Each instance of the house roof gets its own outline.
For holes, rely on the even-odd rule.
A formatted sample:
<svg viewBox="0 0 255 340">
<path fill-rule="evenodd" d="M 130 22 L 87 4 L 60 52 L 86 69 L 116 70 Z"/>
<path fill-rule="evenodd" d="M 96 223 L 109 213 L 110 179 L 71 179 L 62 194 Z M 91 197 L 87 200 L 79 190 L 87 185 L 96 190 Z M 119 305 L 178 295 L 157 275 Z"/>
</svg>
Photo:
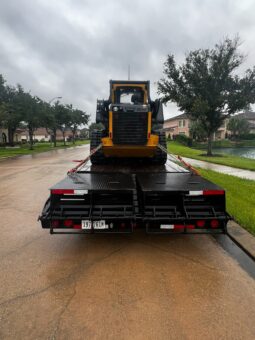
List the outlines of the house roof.
<svg viewBox="0 0 255 340">
<path fill-rule="evenodd" d="M 180 119 L 189 119 L 188 115 L 185 113 L 179 115 L 165 120 L 165 122 L 168 122 Z"/>
<path fill-rule="evenodd" d="M 255 112 L 250 111 L 246 111 L 237 115 L 238 117 L 242 117 L 247 119 L 250 120 L 255 120 Z"/>
</svg>

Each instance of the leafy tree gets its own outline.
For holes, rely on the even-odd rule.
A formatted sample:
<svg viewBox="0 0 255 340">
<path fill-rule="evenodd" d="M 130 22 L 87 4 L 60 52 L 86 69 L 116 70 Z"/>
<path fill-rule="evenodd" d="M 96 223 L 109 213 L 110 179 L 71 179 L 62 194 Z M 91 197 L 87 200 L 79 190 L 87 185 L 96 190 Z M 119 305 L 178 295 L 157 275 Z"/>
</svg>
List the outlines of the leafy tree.
<svg viewBox="0 0 255 340">
<path fill-rule="evenodd" d="M 163 95 L 163 102 L 173 101 L 177 103 L 178 107 L 193 119 L 198 119 L 207 135 L 208 141 L 207 155 L 212 155 L 212 141 L 213 133 L 218 130 L 226 118 L 245 107 L 250 103 L 255 103 L 255 68 L 246 70 L 244 77 L 240 77 L 236 72 L 238 68 L 243 62 L 244 56 L 238 52 L 239 42 L 239 37 L 233 40 L 226 38 L 224 41 L 218 44 L 212 49 L 200 49 L 189 52 L 183 65 L 177 66 L 173 55 L 168 55 L 166 62 L 164 64 L 164 73 L 165 77 L 158 82 L 158 92 Z"/>
<path fill-rule="evenodd" d="M 89 115 L 85 112 L 81 110 L 72 108 L 72 105 L 67 105 L 66 107 L 68 108 L 70 116 L 69 126 L 72 132 L 72 137 L 73 145 L 75 142 L 75 138 L 77 131 L 78 127 L 87 124 L 89 120 Z"/>
<path fill-rule="evenodd" d="M 229 130 L 232 134 L 234 138 L 243 134 L 248 134 L 250 129 L 249 130 L 249 125 L 248 121 L 244 118 L 239 116 L 234 116 L 232 117 L 231 117 L 227 125 L 227 130 Z"/>
<path fill-rule="evenodd" d="M 3 76 L 0 73 L 0 107 L 3 104 L 6 98 L 6 91 L 5 82 L 6 82 Z"/>
<path fill-rule="evenodd" d="M 91 123 L 89 127 L 89 132 L 91 136 L 91 132 L 94 130 L 102 130 L 104 129 L 104 125 L 101 123 L 97 123 L 93 122 L 95 123 Z"/>
<path fill-rule="evenodd" d="M 190 135 L 192 139 L 196 139 L 200 141 L 205 140 L 207 137 L 206 131 L 204 130 L 203 126 L 200 122 L 199 120 L 194 120 L 190 122 L 190 128 L 189 126 Z"/>
<path fill-rule="evenodd" d="M 51 139 L 53 142 L 54 147 L 58 146 L 57 145 L 56 135 L 57 133 L 58 125 L 56 112 L 58 111 L 58 104 L 54 104 L 52 107 L 49 103 L 44 102 L 44 113 L 42 119 L 42 126 L 46 128 L 47 132 L 51 135 Z"/>
<path fill-rule="evenodd" d="M 30 147 L 31 151 L 33 148 L 33 138 L 35 130 L 41 126 L 42 122 L 43 107 L 43 103 L 41 99 L 37 97 L 32 97 L 29 93 L 25 93 L 24 96 L 23 108 L 21 108 L 25 111 L 23 111 L 24 122 L 26 123 L 29 135 L 29 139 Z"/>
<path fill-rule="evenodd" d="M 6 128 L 7 128 L 8 132 L 8 137 L 9 143 L 12 147 L 14 144 L 14 134 L 20 123 L 22 119 L 20 108 L 18 104 L 19 102 L 19 98 L 20 94 L 19 89 L 10 86 L 6 86 L 4 91 L 3 91 L 1 95 L 2 105 L 1 103 L 0 117 L 1 125 Z"/>
<path fill-rule="evenodd" d="M 55 104 L 55 118 L 57 127 L 62 133 L 64 145 L 66 145 L 65 134 L 67 129 L 68 129 L 70 121 L 70 113 L 67 107 L 66 106 L 61 104 L 57 101 Z"/>
</svg>

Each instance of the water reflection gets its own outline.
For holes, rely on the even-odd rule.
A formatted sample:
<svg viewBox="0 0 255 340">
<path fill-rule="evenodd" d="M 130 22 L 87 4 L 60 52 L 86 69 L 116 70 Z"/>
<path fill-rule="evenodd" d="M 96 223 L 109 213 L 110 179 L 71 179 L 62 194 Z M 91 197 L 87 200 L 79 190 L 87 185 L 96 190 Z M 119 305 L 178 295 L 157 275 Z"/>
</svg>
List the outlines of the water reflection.
<svg viewBox="0 0 255 340">
<path fill-rule="evenodd" d="M 250 148 L 246 147 L 248 148 L 214 148 L 214 153 L 227 154 L 251 159 L 255 159 L 255 148 Z"/>
</svg>

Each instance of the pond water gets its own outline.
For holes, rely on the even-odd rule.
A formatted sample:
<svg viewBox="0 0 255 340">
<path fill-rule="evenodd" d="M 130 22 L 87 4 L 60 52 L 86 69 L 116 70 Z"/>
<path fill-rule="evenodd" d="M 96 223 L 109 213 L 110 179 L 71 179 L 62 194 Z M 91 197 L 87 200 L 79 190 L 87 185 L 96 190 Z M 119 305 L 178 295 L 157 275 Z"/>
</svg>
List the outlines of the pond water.
<svg viewBox="0 0 255 340">
<path fill-rule="evenodd" d="M 213 148 L 213 152 L 215 153 L 219 153 L 219 154 L 223 153 L 232 155 L 242 157 L 251 159 L 255 159 L 255 147 L 249 148 L 241 147 L 243 148 Z"/>
</svg>

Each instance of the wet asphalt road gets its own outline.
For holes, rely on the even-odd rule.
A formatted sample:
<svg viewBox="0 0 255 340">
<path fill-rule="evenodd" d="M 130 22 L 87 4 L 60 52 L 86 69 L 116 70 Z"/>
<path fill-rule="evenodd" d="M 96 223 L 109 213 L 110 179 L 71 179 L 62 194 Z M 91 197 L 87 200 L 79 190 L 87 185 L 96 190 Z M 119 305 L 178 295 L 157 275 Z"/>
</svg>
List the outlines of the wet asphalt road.
<svg viewBox="0 0 255 340">
<path fill-rule="evenodd" d="M 255 281 L 211 236 L 148 236 L 141 232 L 131 235 L 50 235 L 47 230 L 42 230 L 36 220 L 48 195 L 48 188 L 61 179 L 72 165 L 70 160 L 84 157 L 88 146 L 79 148 L 57 151 L 0 162 L 0 212 L 1 230 L 0 255 L 0 339 L 255 339 Z"/>
</svg>

